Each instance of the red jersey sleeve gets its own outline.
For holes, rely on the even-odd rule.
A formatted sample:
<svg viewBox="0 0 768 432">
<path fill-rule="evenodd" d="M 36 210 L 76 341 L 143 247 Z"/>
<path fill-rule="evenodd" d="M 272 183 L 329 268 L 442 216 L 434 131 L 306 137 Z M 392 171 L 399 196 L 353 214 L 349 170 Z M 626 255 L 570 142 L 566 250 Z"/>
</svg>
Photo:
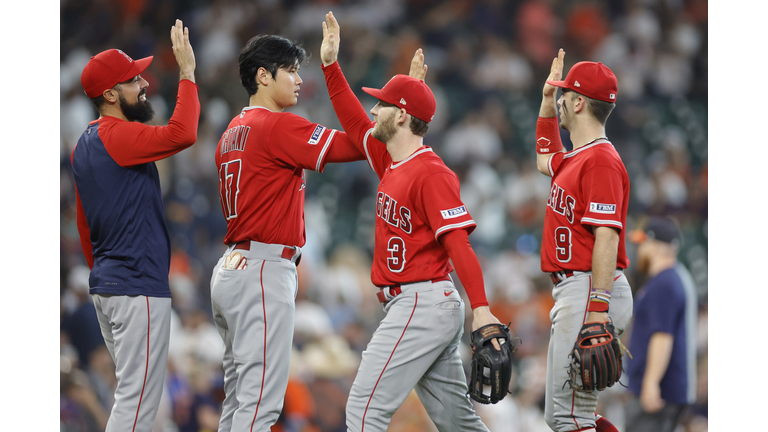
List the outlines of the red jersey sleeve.
<svg viewBox="0 0 768 432">
<path fill-rule="evenodd" d="M 270 138 L 268 148 L 273 157 L 279 162 L 286 165 L 322 172 L 327 162 L 328 150 L 334 145 L 343 145 L 347 138 L 346 134 L 342 131 L 331 129 L 319 124 L 311 122 L 297 115 L 290 113 L 283 113 L 273 127 Z"/>
<path fill-rule="evenodd" d="M 614 169 L 609 167 L 600 166 L 592 168 L 584 173 L 581 180 L 581 184 L 585 205 L 584 214 L 581 220 L 581 224 L 599 226 L 610 226 L 623 231 L 622 217 L 625 205 L 624 198 L 623 176 Z"/>
<path fill-rule="evenodd" d="M 120 166 L 127 167 L 152 162 L 166 158 L 187 148 L 196 142 L 200 107 L 197 85 L 189 80 L 180 80 L 176 105 L 168 126 L 150 126 L 142 123 L 125 121 L 106 117 L 102 118 L 100 122 L 99 135 L 108 153 Z"/>
<path fill-rule="evenodd" d="M 435 234 L 436 240 L 444 233 L 457 229 L 466 229 L 469 234 L 477 226 L 460 198 L 460 187 L 458 177 L 453 172 L 439 172 L 427 176 L 422 182 L 417 201 L 423 205 L 417 207 L 417 211 L 425 213 L 419 215 L 429 226 Z"/>
<path fill-rule="evenodd" d="M 369 117 L 367 113 L 351 89 L 338 63 L 338 61 L 329 66 L 322 66 L 325 76 L 329 94 L 336 113 L 343 128 L 349 135 L 351 140 L 365 156 L 369 165 L 381 179 L 387 166 L 391 163 L 391 158 L 384 143 L 372 137 L 371 133 L 375 124 Z"/>
<path fill-rule="evenodd" d="M 548 168 L 550 176 L 552 178 L 562 164 L 565 153 L 561 152 L 557 152 L 550 157 L 548 161 Z"/>
</svg>

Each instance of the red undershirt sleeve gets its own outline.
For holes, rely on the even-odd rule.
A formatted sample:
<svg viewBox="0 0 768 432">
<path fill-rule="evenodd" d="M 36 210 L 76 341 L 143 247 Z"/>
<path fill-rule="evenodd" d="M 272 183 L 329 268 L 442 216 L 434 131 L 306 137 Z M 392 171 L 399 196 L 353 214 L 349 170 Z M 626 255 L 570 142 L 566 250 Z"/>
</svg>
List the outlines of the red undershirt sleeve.
<svg viewBox="0 0 768 432">
<path fill-rule="evenodd" d="M 345 137 L 347 139 L 339 139 L 334 141 L 330 147 L 326 159 L 326 163 L 341 163 L 362 160 L 366 159 L 365 155 L 360 151 L 350 139 Z"/>
<path fill-rule="evenodd" d="M 187 148 L 196 142 L 198 125 L 200 114 L 200 105 L 198 97 L 198 85 L 188 80 L 180 80 L 176 106 L 167 126 L 151 126 L 137 122 L 118 121 L 113 127 L 107 127 L 107 136 L 101 136 L 105 146 L 111 157 L 121 166 L 126 167 L 152 162 L 166 158 Z"/>
<path fill-rule="evenodd" d="M 485 293 L 485 289 L 482 271 L 479 261 L 470 244 L 467 231 L 464 229 L 456 229 L 448 232 L 440 236 L 439 240 L 445 248 L 448 254 L 451 259 L 456 272 L 469 298 L 472 309 L 482 306 L 489 306 Z"/>
<path fill-rule="evenodd" d="M 76 207 L 76 219 L 80 242 L 83 253 L 90 269 L 93 269 L 94 258 L 93 260 L 92 244 L 90 240 L 90 231 L 87 223 L 82 205 L 77 190 L 77 186 L 75 183 Z M 74 153 L 74 148 L 70 159 L 72 160 Z"/>
<path fill-rule="evenodd" d="M 362 145 L 366 132 L 374 126 L 374 122 L 369 118 L 365 110 L 349 86 L 337 61 L 329 66 L 321 66 L 325 76 L 330 99 L 331 99 L 334 109 L 345 132 L 351 137 L 351 141 L 357 145 Z M 364 151 L 361 147 L 360 151 Z"/>
<path fill-rule="evenodd" d="M 330 98 L 337 116 L 343 128 L 350 140 L 365 157 L 371 167 L 381 179 L 386 168 L 391 161 L 385 145 L 370 135 L 375 123 L 369 117 L 367 112 L 363 107 L 351 89 L 338 63 L 337 61 L 328 66 L 322 66 Z"/>
</svg>

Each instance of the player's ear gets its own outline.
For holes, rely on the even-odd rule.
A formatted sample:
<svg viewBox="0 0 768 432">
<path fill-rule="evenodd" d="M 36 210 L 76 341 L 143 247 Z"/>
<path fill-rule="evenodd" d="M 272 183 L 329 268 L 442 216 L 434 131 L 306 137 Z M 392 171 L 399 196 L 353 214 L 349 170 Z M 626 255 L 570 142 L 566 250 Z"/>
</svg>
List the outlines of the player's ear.
<svg viewBox="0 0 768 432">
<path fill-rule="evenodd" d="M 576 113 L 580 112 L 585 109 L 586 109 L 586 102 L 587 104 L 585 97 L 579 95 L 575 98 L 574 103 L 574 112 Z"/>
<path fill-rule="evenodd" d="M 119 97 L 119 95 L 116 89 L 112 88 L 105 90 L 102 94 L 105 100 L 111 103 L 114 103 L 118 101 Z"/>
<path fill-rule="evenodd" d="M 409 118 L 408 114 L 405 109 L 401 108 L 399 108 L 398 114 L 396 120 L 396 121 L 398 125 L 406 125 L 409 120 L 407 119 Z"/>
<path fill-rule="evenodd" d="M 270 78 L 272 78 L 272 74 L 263 67 L 261 67 L 257 70 L 255 78 L 258 84 L 265 86 L 269 85 Z"/>
</svg>

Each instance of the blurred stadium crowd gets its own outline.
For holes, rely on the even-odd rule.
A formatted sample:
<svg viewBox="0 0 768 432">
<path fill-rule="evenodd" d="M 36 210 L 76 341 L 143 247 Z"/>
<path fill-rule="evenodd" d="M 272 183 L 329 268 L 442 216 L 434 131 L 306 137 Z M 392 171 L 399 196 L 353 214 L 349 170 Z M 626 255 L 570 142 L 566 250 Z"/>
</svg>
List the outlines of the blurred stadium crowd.
<svg viewBox="0 0 768 432">
<path fill-rule="evenodd" d="M 618 75 L 618 102 L 606 130 L 626 165 L 632 185 L 627 229 L 635 228 L 649 215 L 672 215 L 679 222 L 684 236 L 680 259 L 692 272 L 699 292 L 698 399 L 684 422 L 684 431 L 707 431 L 707 141 L 707 0 L 364 0 L 61 0 L 60 135 L 61 359 L 60 414 L 62 431 L 103 431 L 115 383 L 114 365 L 104 345 L 88 291 L 88 269 L 79 246 L 70 154 L 87 123 L 99 116 L 80 86 L 80 73 L 90 56 L 108 48 L 120 48 L 134 58 L 154 55 L 154 61 L 144 75 L 150 84 L 147 94 L 157 113 L 152 124 L 166 124 L 175 102 L 178 74 L 168 34 L 176 17 L 190 28 L 190 39 L 196 55 L 202 114 L 196 145 L 158 164 L 173 250 L 170 277 L 174 309 L 166 385 L 155 431 L 195 432 L 216 430 L 222 393 L 222 343 L 211 321 L 209 290 L 211 269 L 224 250 L 225 221 L 221 213 L 213 153 L 226 124 L 249 102 L 238 76 L 237 55 L 247 39 L 259 33 L 279 34 L 302 43 L 312 57 L 299 71 L 304 83 L 293 112 L 330 127 L 340 127 L 328 98 L 319 59 L 323 14 L 332 9 L 342 26 L 340 63 L 350 83 L 367 108 L 376 102 L 360 90 L 362 86 L 380 87 L 395 73 L 407 73 L 414 50 L 422 46 L 429 69 L 426 80 L 438 99 L 437 113 L 425 140 L 461 178 L 463 198 L 478 226 L 470 238 L 483 266 L 486 290 L 494 314 L 522 338 L 510 395 L 497 405 L 476 407 L 491 431 L 549 431 L 543 419 L 546 355 L 552 282 L 539 269 L 540 240 L 550 180 L 535 169 L 534 133 L 543 82 L 559 47 L 566 49 L 566 72 L 577 60 L 603 61 Z M 360 355 L 383 314 L 370 279 L 377 176 L 362 162 L 328 166 L 323 174 L 307 172 L 306 210 L 307 242 L 300 267 L 292 374 L 278 431 L 344 432 L 344 406 Z M 435 430 L 413 394 L 395 415 L 390 430 L 405 431 Z M 614 385 L 601 400 L 599 410 L 622 429 L 625 388 Z M 631 264 L 627 274 L 635 290 L 644 282 Z M 631 260 L 635 247 L 627 242 Z"/>
</svg>

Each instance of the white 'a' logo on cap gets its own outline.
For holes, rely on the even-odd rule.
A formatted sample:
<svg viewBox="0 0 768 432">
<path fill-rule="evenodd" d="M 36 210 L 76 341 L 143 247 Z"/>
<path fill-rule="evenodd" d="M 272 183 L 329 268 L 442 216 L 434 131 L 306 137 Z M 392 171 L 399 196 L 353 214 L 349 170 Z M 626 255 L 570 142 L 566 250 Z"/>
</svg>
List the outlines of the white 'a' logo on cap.
<svg viewBox="0 0 768 432">
<path fill-rule="evenodd" d="M 575 81 L 574 86 L 576 87 L 580 87 L 580 83 L 577 81 Z"/>
<path fill-rule="evenodd" d="M 407 104 L 404 98 L 402 98 L 401 97 L 400 102 L 402 105 L 406 105 Z"/>
</svg>

